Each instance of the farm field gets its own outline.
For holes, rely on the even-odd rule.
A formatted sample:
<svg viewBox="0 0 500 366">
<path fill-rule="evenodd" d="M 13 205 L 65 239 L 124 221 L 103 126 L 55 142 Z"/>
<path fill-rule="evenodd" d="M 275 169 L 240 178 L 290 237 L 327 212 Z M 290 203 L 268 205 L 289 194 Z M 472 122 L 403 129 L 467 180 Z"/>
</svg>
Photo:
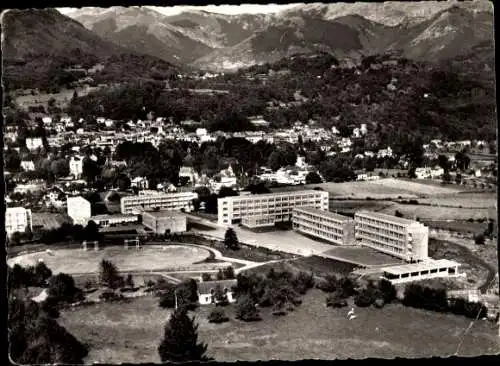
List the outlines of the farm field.
<svg viewBox="0 0 500 366">
<path fill-rule="evenodd" d="M 497 217 L 497 211 L 495 207 L 477 209 L 449 207 L 444 207 L 421 205 L 414 205 L 394 203 L 394 204 L 385 208 L 380 212 L 392 215 L 394 215 L 396 210 L 400 211 L 404 216 L 406 218 L 415 219 L 417 217 L 424 221 L 460 220 L 464 221 L 470 219 L 494 218 Z"/>
<path fill-rule="evenodd" d="M 303 299 L 303 304 L 284 317 L 275 317 L 270 314 L 270 309 L 261 309 L 262 321 L 253 323 L 245 323 L 234 319 L 234 307 L 230 306 L 225 309 L 231 321 L 221 324 L 208 324 L 207 317 L 213 307 L 201 307 L 193 313 L 199 326 L 199 340 L 208 344 L 208 355 L 219 361 L 255 361 L 275 358 L 280 360 L 354 358 L 378 357 L 383 358 L 404 357 L 449 356 L 455 352 L 470 319 L 449 314 L 442 314 L 404 307 L 398 304 L 388 305 L 382 309 L 368 308 L 357 308 L 358 317 L 353 321 L 346 320 L 346 310 L 325 308 L 325 294 L 318 290 L 311 290 Z M 163 334 L 163 328 L 171 311 L 159 308 L 157 299 L 153 297 L 142 297 L 123 303 L 103 303 L 92 306 L 65 310 L 61 312 L 60 323 L 79 340 L 90 344 L 90 351 L 85 363 L 159 362 L 157 348 Z M 497 354 L 500 350 L 500 341 L 497 334 L 498 328 L 495 324 L 479 320 L 465 336 L 459 355 L 466 356 L 485 354 Z"/>
<path fill-rule="evenodd" d="M 448 230 L 460 233 L 468 233 L 472 234 L 479 233 L 483 233 L 487 228 L 487 223 L 474 221 L 475 222 L 463 221 L 446 221 L 439 220 L 435 221 L 423 221 L 423 223 L 431 229 L 436 228 L 434 229 Z"/>
<path fill-rule="evenodd" d="M 497 204 L 497 197 L 496 193 L 487 192 L 485 193 L 462 193 L 454 195 L 450 195 L 438 197 L 426 198 L 422 198 L 418 199 L 419 204 L 427 204 L 435 206 L 451 206 L 459 208 L 496 208 Z"/>
<path fill-rule="evenodd" d="M 386 201 L 360 200 L 340 200 L 330 199 L 329 206 L 329 210 L 333 212 L 338 211 L 339 213 L 352 214 L 359 210 L 379 211 L 392 205 L 392 202 Z"/>
<path fill-rule="evenodd" d="M 64 223 L 72 223 L 71 218 L 64 214 L 44 213 L 36 212 L 32 212 L 32 227 L 42 227 L 45 229 L 54 229 L 60 227 Z"/>
<path fill-rule="evenodd" d="M 200 262 L 209 257 L 209 251 L 204 249 L 189 246 L 171 245 L 166 246 L 147 246 L 138 251 L 133 248 L 126 250 L 121 247 L 108 247 L 98 251 L 94 251 L 91 248 L 87 251 L 80 249 L 53 249 L 52 254 L 45 252 L 41 252 L 25 254 L 8 259 L 8 265 L 20 264 L 22 266 L 36 265 L 40 259 L 55 273 L 63 272 L 68 274 L 89 273 L 94 273 L 98 271 L 99 262 L 103 259 L 107 259 L 112 261 L 120 271 L 156 271 L 193 265 L 193 263 Z"/>
<path fill-rule="evenodd" d="M 20 95 L 15 98 L 16 102 L 19 106 L 23 108 L 27 108 L 30 106 L 42 105 L 47 106 L 48 101 L 52 98 L 55 98 L 56 104 L 60 107 L 65 106 L 71 99 L 75 90 L 76 90 L 79 96 L 86 95 L 92 91 L 100 89 L 97 87 L 90 87 L 79 87 L 75 89 L 64 89 L 57 93 L 52 94 L 48 93 L 42 93 L 33 95 L 29 94 L 25 95 Z"/>
</svg>

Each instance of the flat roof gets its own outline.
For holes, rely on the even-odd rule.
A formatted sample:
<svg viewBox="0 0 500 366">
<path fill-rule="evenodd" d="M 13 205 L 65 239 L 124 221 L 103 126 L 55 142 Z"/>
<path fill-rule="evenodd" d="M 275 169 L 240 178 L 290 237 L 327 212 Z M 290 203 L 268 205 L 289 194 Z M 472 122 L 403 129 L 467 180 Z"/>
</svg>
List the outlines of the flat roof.
<svg viewBox="0 0 500 366">
<path fill-rule="evenodd" d="M 335 219 L 339 219 L 345 221 L 352 221 L 354 220 L 350 217 L 333 212 L 329 211 L 320 210 L 313 207 L 295 207 L 294 210 L 298 211 L 302 211 L 329 217 Z"/>
<path fill-rule="evenodd" d="M 408 273 L 428 270 L 440 268 L 445 268 L 459 266 L 462 264 L 451 260 L 443 259 L 436 260 L 432 259 L 428 259 L 428 260 L 420 263 L 416 263 L 385 267 L 380 270 L 389 274 L 398 275 Z"/>
<path fill-rule="evenodd" d="M 319 193 L 324 193 L 328 194 L 329 193 L 325 191 L 311 190 L 299 190 L 295 191 L 291 191 L 277 192 L 261 194 L 252 194 L 236 196 L 230 196 L 222 198 L 218 198 L 218 200 L 230 199 L 247 198 L 254 198 L 256 199 L 269 197 L 284 196 L 292 196 L 302 194 L 310 193 L 314 194 Z"/>
<path fill-rule="evenodd" d="M 142 214 L 148 214 L 155 217 L 159 218 L 166 217 L 186 217 L 186 215 L 181 212 L 177 211 L 169 210 L 161 210 L 157 211 L 143 211 Z"/>
<path fill-rule="evenodd" d="M 130 200 L 144 198 L 164 198 L 168 197 L 187 196 L 189 195 L 194 196 L 194 195 L 198 196 L 199 195 L 195 192 L 175 192 L 169 193 L 157 192 L 159 193 L 144 194 L 134 195 L 123 197 L 121 198 L 122 202 L 124 200 Z"/>
<path fill-rule="evenodd" d="M 132 217 L 136 218 L 137 216 L 138 215 L 130 214 L 101 214 L 103 215 L 99 215 L 91 216 L 89 220 L 101 220 L 115 218 L 132 218 Z"/>
<path fill-rule="evenodd" d="M 385 221 L 388 221 L 406 225 L 417 223 L 419 223 L 418 221 L 404 218 L 372 211 L 363 210 L 355 212 L 357 213 L 354 214 L 357 215 L 367 216 Z"/>
</svg>

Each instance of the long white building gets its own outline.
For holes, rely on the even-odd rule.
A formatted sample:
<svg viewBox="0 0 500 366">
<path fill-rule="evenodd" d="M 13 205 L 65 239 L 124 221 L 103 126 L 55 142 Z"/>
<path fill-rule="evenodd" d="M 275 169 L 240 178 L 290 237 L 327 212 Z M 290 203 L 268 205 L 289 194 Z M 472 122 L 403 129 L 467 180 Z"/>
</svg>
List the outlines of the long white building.
<svg viewBox="0 0 500 366">
<path fill-rule="evenodd" d="M 32 214 L 30 209 L 26 209 L 22 207 L 7 207 L 5 214 L 5 226 L 6 234 L 10 237 L 13 233 L 18 232 L 23 233 L 28 230 L 32 230 Z"/>
<path fill-rule="evenodd" d="M 292 217 L 293 229 L 301 233 L 310 235 L 330 242 L 337 245 L 355 245 L 355 223 L 352 218 L 332 212 L 317 209 L 310 207 L 298 207 L 293 209 Z"/>
<path fill-rule="evenodd" d="M 189 213 L 193 208 L 193 200 L 198 198 L 198 194 L 194 192 L 180 192 L 178 193 L 168 193 L 148 194 L 144 194 L 136 196 L 129 196 L 121 198 L 120 205 L 121 203 L 121 213 L 126 215 L 131 214 L 139 214 L 143 211 L 158 209 L 163 209 L 176 211 L 177 210 L 184 210 Z"/>
<path fill-rule="evenodd" d="M 376 212 L 366 211 L 360 211 L 355 213 L 355 235 L 356 239 L 361 244 L 379 251 L 405 260 L 409 262 L 421 261 L 428 258 L 428 245 L 429 231 L 427 227 L 417 221 L 406 219 Z"/>
<path fill-rule="evenodd" d="M 237 196 L 226 197 L 218 199 L 218 225 L 230 225 L 243 220 L 246 226 L 253 227 L 268 225 L 272 225 L 272 223 L 284 221 L 290 221 L 292 214 L 292 210 L 296 207 L 312 207 L 320 210 L 327 211 L 329 206 L 329 195 L 327 191 L 305 190 L 300 191 L 282 192 L 275 193 Z"/>
<path fill-rule="evenodd" d="M 87 225 L 88 221 L 91 216 L 91 203 L 81 196 L 75 197 L 67 197 L 67 212 L 68 216 L 72 219 L 75 225 L 83 225 L 83 226 Z"/>
</svg>

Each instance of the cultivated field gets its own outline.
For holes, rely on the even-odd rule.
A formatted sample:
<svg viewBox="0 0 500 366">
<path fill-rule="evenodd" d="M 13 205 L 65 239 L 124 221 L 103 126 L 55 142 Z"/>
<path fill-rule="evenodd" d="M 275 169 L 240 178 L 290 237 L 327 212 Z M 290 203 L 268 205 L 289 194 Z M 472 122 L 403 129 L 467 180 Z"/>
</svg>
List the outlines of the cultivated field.
<svg viewBox="0 0 500 366">
<path fill-rule="evenodd" d="M 275 358 L 282 360 L 352 358 L 379 357 L 383 358 L 406 357 L 448 356 L 455 353 L 460 340 L 470 323 L 470 319 L 449 314 L 442 314 L 404 307 L 400 305 L 389 305 L 382 309 L 357 308 L 357 319 L 350 321 L 346 319 L 346 309 L 330 309 L 325 306 L 326 295 L 318 290 L 311 290 L 303 299 L 303 304 L 285 317 L 275 317 L 270 314 L 270 309 L 262 309 L 263 322 L 246 323 L 235 320 L 233 305 L 225 309 L 231 320 L 227 323 L 215 324 L 208 323 L 207 316 L 213 307 L 202 307 L 193 313 L 199 325 L 200 340 L 207 343 L 209 355 L 220 361 L 255 361 Z M 159 307 L 155 297 L 142 297 L 127 303 L 104 303 L 93 306 L 61 311 L 60 323 L 81 341 L 90 344 L 90 351 L 85 363 L 159 362 L 157 347 L 163 335 L 163 328 L 168 319 L 170 312 Z M 500 341 L 497 334 L 499 326 L 485 321 L 478 321 L 465 336 L 459 355 L 466 356 L 499 353 Z"/>
<path fill-rule="evenodd" d="M 497 218 L 497 211 L 495 207 L 487 208 L 465 208 L 434 206 L 401 204 L 395 203 L 388 207 L 384 208 L 381 212 L 391 215 L 394 215 L 396 210 L 401 212 L 404 216 L 406 218 L 414 219 L 418 217 L 422 220 L 431 220 L 435 221 L 446 220 L 461 220 L 489 218 Z"/>
<path fill-rule="evenodd" d="M 191 266 L 195 263 L 200 262 L 208 258 L 210 254 L 208 250 L 190 246 L 170 245 L 166 246 L 150 246 L 142 247 L 138 252 L 133 246 L 127 250 L 121 247 L 108 247 L 95 252 L 91 246 L 88 251 L 77 249 L 56 249 L 49 253 L 47 251 L 20 255 L 8 260 L 8 265 L 13 265 L 17 263 L 23 266 L 36 265 L 40 259 L 55 273 L 63 272 L 68 274 L 89 273 L 94 273 L 98 271 L 100 261 L 104 259 L 110 260 L 117 266 L 120 271 L 157 271 L 183 267 Z"/>
<path fill-rule="evenodd" d="M 49 94 L 43 93 L 32 95 L 28 93 L 27 95 L 20 95 L 15 98 L 16 102 L 20 107 L 25 108 L 32 106 L 42 105 L 47 106 L 48 102 L 51 98 L 55 99 L 56 103 L 59 107 L 63 107 L 67 105 L 70 101 L 73 95 L 74 91 L 73 89 L 62 89 L 59 93 Z M 75 88 L 79 96 L 86 95 L 92 91 L 99 89 L 98 87 L 85 87 Z"/>
<path fill-rule="evenodd" d="M 32 215 L 32 226 L 35 227 L 39 226 L 45 229 L 54 229 L 60 227 L 64 223 L 72 223 L 71 219 L 65 214 L 43 213 L 38 213 L 34 212 Z"/>
<path fill-rule="evenodd" d="M 497 193 L 488 192 L 486 193 L 462 193 L 454 195 L 450 195 L 438 197 L 418 199 L 419 204 L 427 204 L 435 206 L 450 206 L 460 208 L 496 208 L 497 204 Z"/>
</svg>

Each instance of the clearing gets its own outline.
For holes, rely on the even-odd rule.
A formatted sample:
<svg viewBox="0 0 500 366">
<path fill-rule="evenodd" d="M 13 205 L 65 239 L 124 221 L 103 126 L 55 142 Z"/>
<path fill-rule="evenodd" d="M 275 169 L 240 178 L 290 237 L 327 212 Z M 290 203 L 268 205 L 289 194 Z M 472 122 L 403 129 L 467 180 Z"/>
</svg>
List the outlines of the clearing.
<svg viewBox="0 0 500 366">
<path fill-rule="evenodd" d="M 398 304 L 388 305 L 382 309 L 368 308 L 357 308 L 357 319 L 350 321 L 346 318 L 347 309 L 332 309 L 325 306 L 326 294 L 314 289 L 302 298 L 304 303 L 284 317 L 275 317 L 270 314 L 270 309 L 261 309 L 262 322 L 246 323 L 234 319 L 234 309 L 232 305 L 225 309 L 231 321 L 221 324 L 208 324 L 207 317 L 213 306 L 201 307 L 193 313 L 199 326 L 199 339 L 208 344 L 208 354 L 218 361 L 252 361 L 272 359 L 289 360 L 381 357 L 379 358 L 445 356 L 454 354 L 461 339 L 470 322 L 467 318 L 453 315 L 408 308 Z M 61 311 L 60 323 L 80 341 L 89 343 L 90 351 L 85 363 L 127 363 L 160 362 L 157 347 L 163 335 L 163 329 L 171 311 L 159 308 L 157 298 L 148 296 L 121 303 L 104 303 Z M 465 336 L 459 353 L 462 357 L 486 354 L 497 354 L 500 350 L 500 341 L 498 337 L 498 326 L 491 322 L 477 321 Z"/>
</svg>

